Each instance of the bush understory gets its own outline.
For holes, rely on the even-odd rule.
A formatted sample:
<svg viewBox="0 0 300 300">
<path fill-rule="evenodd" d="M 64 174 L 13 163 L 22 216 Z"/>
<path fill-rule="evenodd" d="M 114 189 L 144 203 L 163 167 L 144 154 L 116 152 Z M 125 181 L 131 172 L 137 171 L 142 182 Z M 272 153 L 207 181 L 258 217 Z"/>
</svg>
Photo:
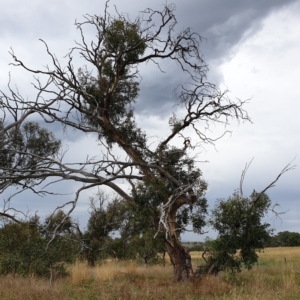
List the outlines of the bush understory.
<svg viewBox="0 0 300 300">
<path fill-rule="evenodd" d="M 172 282 L 172 269 L 171 265 L 162 266 L 158 265 L 148 267 L 131 262 L 120 262 L 116 263 L 109 261 L 90 269 L 85 263 L 78 262 L 69 266 L 70 276 L 66 278 L 53 278 L 51 285 L 49 279 L 29 278 L 6 276 L 0 277 L 0 299 L 41 299 L 45 300 L 50 299 L 155 299 L 257 299 L 300 299 L 300 248 L 293 248 L 269 248 L 259 254 L 259 263 L 249 271 L 244 270 L 235 276 L 228 273 L 223 273 L 216 276 L 205 276 L 197 278 L 190 282 L 176 283 Z M 192 252 L 194 269 L 200 261 L 201 252 Z"/>
</svg>

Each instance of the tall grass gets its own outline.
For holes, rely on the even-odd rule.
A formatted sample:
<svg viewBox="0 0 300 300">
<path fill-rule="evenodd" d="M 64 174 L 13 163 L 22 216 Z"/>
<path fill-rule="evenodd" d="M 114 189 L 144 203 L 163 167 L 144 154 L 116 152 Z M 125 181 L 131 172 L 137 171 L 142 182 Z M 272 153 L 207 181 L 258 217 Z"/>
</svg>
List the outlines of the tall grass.
<svg viewBox="0 0 300 300">
<path fill-rule="evenodd" d="M 13 299 L 37 299 L 42 300 L 55 299 L 123 299 L 184 299 L 188 300 L 197 299 L 242 299 L 246 300 L 259 299 L 300 299 L 300 248 L 272 248 L 260 253 L 259 263 L 249 271 L 243 271 L 235 277 L 226 273 L 216 277 L 210 276 L 205 276 L 186 283 L 173 283 L 172 278 L 172 269 L 171 265 L 148 267 L 131 262 L 106 262 L 94 268 L 89 268 L 86 263 L 79 262 L 69 267 L 70 277 L 56 280 L 51 285 L 48 279 L 0 277 L 0 299 L 8 300 Z M 192 253 L 194 266 L 201 261 L 201 253 Z"/>
<path fill-rule="evenodd" d="M 72 298 L 62 298 L 61 287 L 59 286 L 64 283 L 60 279 L 60 285 L 54 286 L 50 284 L 49 280 L 42 279 L 28 278 L 22 278 L 20 277 L 14 278 L 10 276 L 0 277 L 0 300 L 23 300 L 27 299 L 36 300 L 46 300 L 65 299 L 67 300 Z"/>
<path fill-rule="evenodd" d="M 156 266 L 147 267 L 143 265 L 138 265 L 131 261 L 121 261 L 117 263 L 110 262 L 106 262 L 94 268 L 88 267 L 86 263 L 82 262 L 76 262 L 74 265 L 70 266 L 70 279 L 72 284 L 76 285 L 84 283 L 92 280 L 98 283 L 109 281 L 117 280 L 121 278 L 143 277 L 146 276 L 149 278 L 169 278 L 171 273 L 169 268 L 164 268 L 158 265 Z"/>
</svg>

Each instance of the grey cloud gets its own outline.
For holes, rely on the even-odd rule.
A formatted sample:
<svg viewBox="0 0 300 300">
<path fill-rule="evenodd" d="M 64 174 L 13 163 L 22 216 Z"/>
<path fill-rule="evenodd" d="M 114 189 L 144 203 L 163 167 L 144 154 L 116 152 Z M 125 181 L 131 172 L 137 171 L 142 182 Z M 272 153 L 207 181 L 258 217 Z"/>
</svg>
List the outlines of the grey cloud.
<svg viewBox="0 0 300 300">
<path fill-rule="evenodd" d="M 177 31 L 189 26 L 204 38 L 201 48 L 204 58 L 210 67 L 209 80 L 217 84 L 223 80 L 218 68 L 245 35 L 250 35 L 258 31 L 265 17 L 273 11 L 295 2 L 297 0 L 269 0 L 261 1 L 231 0 L 227 1 L 213 0 L 208 1 L 191 0 L 186 2 L 174 0 L 178 22 Z M 29 4 L 16 1 L 17 9 L 7 6 L 3 8 L 0 23 L 0 37 L 6 40 L 24 40 L 25 45 L 30 48 L 31 42 L 41 38 L 46 40 L 53 51 L 61 58 L 74 44 L 72 39 L 80 38 L 74 24 L 75 19 L 83 20 L 83 14 L 103 14 L 104 2 L 100 6 L 98 1 L 88 0 L 85 5 L 80 1 L 59 1 L 55 0 L 45 5 L 38 1 L 33 1 Z M 173 106 L 176 102 L 173 91 L 178 84 L 182 83 L 182 79 L 179 75 L 179 69 L 176 73 L 172 69 L 166 68 L 167 76 L 160 76 L 158 69 L 153 73 L 147 67 L 140 72 L 144 79 L 141 84 L 141 94 L 136 109 L 138 113 L 143 113 L 159 115 L 164 118 L 169 114 L 169 110 L 173 110 Z M 128 12 L 130 17 L 134 18 L 138 12 L 148 7 L 160 10 L 162 6 L 161 1 L 144 1 L 137 4 L 134 0 L 128 1 L 112 0 L 109 4 L 109 11 L 114 14 L 114 4 L 122 12 Z M 39 56 L 38 51 L 44 51 L 43 47 L 38 49 L 29 49 L 34 52 L 33 56 Z M 158 80 L 153 81 L 152 76 L 163 80 L 157 84 Z M 86 34 L 91 35 L 90 30 Z"/>
<path fill-rule="evenodd" d="M 178 28 L 190 27 L 196 32 L 200 34 L 204 39 L 200 47 L 206 62 L 209 66 L 210 70 L 208 74 L 208 79 L 218 85 L 223 79 L 218 68 L 224 60 L 228 58 L 232 50 L 243 38 L 251 36 L 261 28 L 263 20 L 272 12 L 297 1 L 293 0 L 283 1 L 278 0 L 256 1 L 244 1 L 236 0 L 224 1 L 214 0 L 212 1 L 189 1 L 189 5 L 180 1 L 175 1 L 177 8 L 176 14 L 178 19 Z M 142 96 L 137 107 L 137 112 L 147 112 L 149 114 L 159 114 L 163 119 L 167 114 L 167 108 L 172 108 L 174 104 L 174 97 L 164 98 L 165 103 L 162 107 L 162 98 L 157 95 L 158 91 L 163 91 L 162 95 L 170 94 L 175 87 L 182 82 L 178 75 L 179 70 L 175 73 L 171 71 L 172 76 L 166 76 L 163 82 L 155 86 L 149 85 L 142 82 Z M 152 75 L 147 74 L 146 79 Z M 158 75 L 161 79 L 163 77 Z"/>
<path fill-rule="evenodd" d="M 183 5 L 183 2 L 177 4 L 177 8 L 179 15 L 179 19 L 185 20 L 185 24 L 191 27 L 203 37 L 207 40 L 202 45 L 205 56 L 209 60 L 222 58 L 233 47 L 239 42 L 246 32 L 250 30 L 253 34 L 260 28 L 262 20 L 272 12 L 297 1 L 293 0 L 282 1 L 280 0 L 251 1 L 243 0 L 233 0 L 227 1 L 213 0 L 211 1 L 195 1 L 189 2 L 189 5 Z M 185 16 L 189 16 L 187 20 Z"/>
</svg>

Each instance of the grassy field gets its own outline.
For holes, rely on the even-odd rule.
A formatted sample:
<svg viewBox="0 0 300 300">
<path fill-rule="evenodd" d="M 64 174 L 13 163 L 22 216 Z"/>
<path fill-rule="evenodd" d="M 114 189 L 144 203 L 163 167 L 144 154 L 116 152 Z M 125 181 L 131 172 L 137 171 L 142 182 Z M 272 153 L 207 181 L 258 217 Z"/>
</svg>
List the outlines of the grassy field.
<svg viewBox="0 0 300 300">
<path fill-rule="evenodd" d="M 146 267 L 127 262 L 108 262 L 92 269 L 80 262 L 70 267 L 70 277 L 62 279 L 55 279 L 51 286 L 49 280 L 45 280 L 33 278 L 24 278 L 0 277 L 0 300 L 17 299 L 45 300 L 50 299 L 87 299 L 91 300 L 102 299 L 182 299 L 225 299 L 252 299 L 282 299 L 287 300 L 300 299 L 300 248 L 269 248 L 259 254 L 259 263 L 250 271 L 244 271 L 235 277 L 225 273 L 217 277 L 210 276 L 196 279 L 192 282 L 174 284 L 172 280 L 172 269 L 171 265 Z M 192 252 L 194 267 L 201 261 L 201 252 Z"/>
</svg>

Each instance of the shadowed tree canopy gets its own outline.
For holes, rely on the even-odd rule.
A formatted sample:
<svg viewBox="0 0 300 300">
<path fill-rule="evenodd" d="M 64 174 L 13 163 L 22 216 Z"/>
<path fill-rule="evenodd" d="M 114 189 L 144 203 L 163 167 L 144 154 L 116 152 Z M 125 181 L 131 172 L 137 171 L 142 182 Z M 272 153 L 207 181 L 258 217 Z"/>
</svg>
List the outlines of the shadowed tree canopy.
<svg viewBox="0 0 300 300">
<path fill-rule="evenodd" d="M 17 220 L 14 216 L 14 208 L 9 205 L 10 200 L 16 195 L 28 189 L 36 192 L 35 187 L 40 185 L 46 179 L 45 170 L 53 176 L 51 169 L 53 165 L 53 159 L 58 153 L 62 143 L 46 128 L 41 128 L 37 122 L 28 121 L 24 118 L 17 119 L 18 108 L 14 108 L 15 112 L 11 114 L 17 120 L 6 125 L 3 118 L 0 122 L 0 184 L 0 192 L 2 194 L 6 190 L 13 187 L 15 191 L 8 198 L 4 200 L 3 210 L 0 214 L 0 216 L 9 217 L 15 221 Z M 4 117 L 6 114 L 5 105 L 2 102 L 2 110 Z M 47 191 L 41 191 L 41 194 L 47 193 Z M 12 112 L 12 110 L 7 111 Z"/>
<path fill-rule="evenodd" d="M 51 51 L 50 46 L 43 41 L 51 63 L 43 69 L 32 69 L 12 51 L 13 65 L 23 68 L 33 75 L 35 79 L 34 86 L 37 91 L 36 98 L 25 99 L 8 85 L 9 93 L 1 93 L 1 109 L 8 122 L 13 119 L 11 126 L 1 128 L 1 137 L 9 134 L 11 128 L 21 128 L 31 115 L 39 115 L 45 123 L 61 123 L 66 129 L 71 128 L 89 134 L 97 135 L 100 144 L 98 157 L 88 157 L 83 161 L 67 162 L 62 155 L 50 156 L 58 151 L 54 146 L 51 153 L 25 150 L 27 162 L 38 161 L 34 168 L 29 165 L 26 173 L 15 172 L 13 165 L 5 167 L 0 175 L 1 186 L 5 182 L 21 182 L 24 178 L 38 180 L 51 180 L 54 176 L 53 185 L 58 179 L 84 183 L 76 192 L 73 199 L 64 204 L 70 206 L 68 214 L 73 211 L 83 190 L 104 186 L 112 190 L 128 203 L 146 208 L 157 228 L 157 234 L 163 235 L 166 249 L 174 266 L 174 275 L 177 280 L 184 280 L 193 276 L 190 255 L 180 242 L 180 233 L 185 231 L 187 225 L 191 224 L 194 231 L 201 233 L 205 222 L 206 206 L 205 193 L 207 185 L 196 162 L 195 149 L 204 144 L 212 144 L 227 132 L 227 126 L 232 119 L 239 121 L 251 121 L 244 107 L 245 101 L 230 99 L 225 92 L 219 90 L 214 84 L 207 82 L 206 77 L 208 69 L 200 53 L 201 36 L 188 28 L 178 31 L 174 5 L 167 5 L 160 11 L 149 8 L 144 11 L 134 20 L 130 20 L 128 16 L 117 12 L 110 14 L 107 1 L 103 15 L 85 15 L 83 22 L 74 22 L 81 38 L 66 56 L 69 60 L 64 68 Z M 138 99 L 138 95 L 142 70 L 146 69 L 148 64 L 155 64 L 159 73 L 164 62 L 175 63 L 187 83 L 177 87 L 174 103 L 178 104 L 178 113 L 172 112 L 168 121 L 170 130 L 166 136 L 151 137 L 136 121 L 135 104 Z M 224 126 L 224 132 L 219 136 L 211 135 L 211 128 L 217 122 Z M 78 70 L 74 68 L 73 61 L 78 53 L 81 57 L 75 62 L 84 66 Z M 34 180 L 28 188 L 37 193 L 41 193 Z M 86 28 L 94 31 L 94 38 L 90 41 L 85 32 Z M 129 186 L 124 188 L 120 180 L 127 180 Z M 18 135 L 14 135 L 13 143 L 18 144 Z M 62 222 L 68 220 L 66 215 Z M 118 154 L 114 151 L 118 148 Z"/>
<path fill-rule="evenodd" d="M 58 152 L 61 142 L 55 138 L 53 134 L 49 130 L 40 127 L 38 123 L 30 121 L 26 121 L 20 126 L 5 126 L 2 121 L 0 124 L 0 138 L 1 152 L 0 163 L 1 171 L 4 172 L 13 169 L 20 174 L 33 171 L 33 169 L 37 167 L 37 164 L 45 164 L 44 157 L 52 157 Z M 43 166 L 47 167 L 47 164 Z"/>
</svg>

